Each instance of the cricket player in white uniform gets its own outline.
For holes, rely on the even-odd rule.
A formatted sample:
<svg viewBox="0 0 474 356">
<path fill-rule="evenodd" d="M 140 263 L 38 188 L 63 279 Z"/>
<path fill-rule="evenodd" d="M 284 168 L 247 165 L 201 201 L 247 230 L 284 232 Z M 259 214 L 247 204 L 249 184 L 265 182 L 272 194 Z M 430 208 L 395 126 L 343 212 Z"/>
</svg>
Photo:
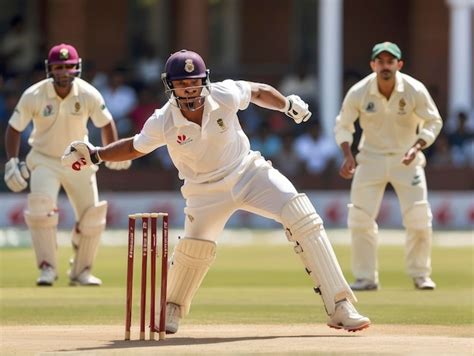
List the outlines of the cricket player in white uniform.
<svg viewBox="0 0 474 356">
<path fill-rule="evenodd" d="M 79 77 L 81 73 L 81 59 L 73 46 L 66 44 L 60 44 L 51 48 L 48 58 L 45 62 L 47 78 L 28 88 L 23 94 L 9 122 L 5 138 L 6 151 L 8 161 L 5 166 L 5 183 L 14 192 L 19 192 L 27 188 L 30 177 L 30 191 L 27 209 L 24 213 L 26 223 L 29 228 L 40 274 L 36 285 L 51 286 L 57 278 L 57 243 L 56 239 L 58 220 L 57 198 L 60 188 L 63 187 L 73 208 L 77 222 L 72 232 L 72 240 L 74 254 L 69 275 L 71 285 L 101 285 L 101 280 L 90 273 L 97 251 L 101 234 L 105 227 L 106 221 L 107 202 L 98 200 L 96 176 L 97 167 L 91 167 L 75 172 L 62 166 L 61 157 L 70 142 L 76 140 L 88 141 L 87 123 L 90 117 L 94 125 L 101 128 L 103 144 L 108 144 L 118 139 L 115 125 L 100 93 L 93 87 Z M 33 120 L 33 130 L 28 141 L 31 149 L 26 158 L 26 163 L 19 160 L 20 133 L 26 128 Z M 107 163 L 109 169 L 127 169 L 132 161 Z"/>
<path fill-rule="evenodd" d="M 166 326 L 167 333 L 176 333 L 180 321 L 189 311 L 192 299 L 215 258 L 216 252 L 216 242 L 226 223 L 234 212 L 241 209 L 278 221 L 284 225 L 288 239 L 292 242 L 314 284 L 316 291 L 321 294 L 329 318 L 328 325 L 335 328 L 355 331 L 369 327 L 370 320 L 357 312 L 352 304 L 356 299 L 344 277 L 324 229 L 322 220 L 306 195 L 298 193 L 292 183 L 277 170 L 257 152 L 251 150 L 249 142 L 239 123 L 237 112 L 246 109 L 251 102 L 265 108 L 283 111 L 297 123 L 307 121 L 311 115 L 307 104 L 293 94 L 286 98 L 271 86 L 265 84 L 228 80 L 211 84 L 209 80 L 209 72 L 202 58 L 195 52 L 182 50 L 171 55 L 165 64 L 165 72 L 162 77 L 170 101 L 150 117 L 139 134 L 100 148 L 81 142 L 73 142 L 63 157 L 63 164 L 70 167 L 81 165 L 87 168 L 102 161 L 117 161 L 139 158 L 165 144 L 183 182 L 181 192 L 186 201 L 184 237 L 180 239 L 174 251 L 168 279 L 169 284 Z"/>
<path fill-rule="evenodd" d="M 336 119 L 335 137 L 344 154 L 344 160 L 339 172 L 341 176 L 352 181 L 348 218 L 348 225 L 351 232 L 352 244 L 352 269 L 356 280 L 351 286 L 353 290 L 375 290 L 379 288 L 377 253 L 377 238 L 378 228 L 376 220 L 386 185 L 391 183 L 399 199 L 404 226 L 406 230 L 406 268 L 417 289 L 431 290 L 437 287 L 430 277 L 431 269 L 432 214 L 427 198 L 427 187 L 424 170 L 426 160 L 421 150 L 432 144 L 441 130 L 442 121 L 437 108 L 424 85 L 413 78 L 400 72 L 403 65 L 401 51 L 396 44 L 389 42 L 382 42 L 373 47 L 370 65 L 374 72 L 354 85 L 348 92 L 344 100 L 340 113 Z M 353 141 L 354 123 L 358 118 L 363 132 L 357 156 L 353 157 L 350 147 Z"/>
</svg>

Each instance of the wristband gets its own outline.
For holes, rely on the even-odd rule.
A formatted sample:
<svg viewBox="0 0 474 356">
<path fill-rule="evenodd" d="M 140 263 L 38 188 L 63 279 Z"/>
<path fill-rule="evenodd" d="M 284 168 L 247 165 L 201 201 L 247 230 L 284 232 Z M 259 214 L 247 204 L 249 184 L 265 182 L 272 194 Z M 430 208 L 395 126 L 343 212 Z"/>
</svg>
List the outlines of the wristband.
<svg viewBox="0 0 474 356">
<path fill-rule="evenodd" d="M 91 162 L 94 164 L 99 164 L 103 161 L 102 160 L 99 154 L 98 149 L 96 149 L 92 152 L 91 153 Z"/>
</svg>

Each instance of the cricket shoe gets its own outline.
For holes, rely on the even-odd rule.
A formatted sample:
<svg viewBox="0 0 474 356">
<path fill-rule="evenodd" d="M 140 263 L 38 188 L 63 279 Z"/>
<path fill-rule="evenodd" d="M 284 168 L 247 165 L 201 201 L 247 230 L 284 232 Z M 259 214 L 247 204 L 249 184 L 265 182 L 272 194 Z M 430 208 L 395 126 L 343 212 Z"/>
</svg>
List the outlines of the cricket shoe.
<svg viewBox="0 0 474 356">
<path fill-rule="evenodd" d="M 36 281 L 37 286 L 52 286 L 54 282 L 58 278 L 55 270 L 52 266 L 48 265 L 46 265 L 42 267 L 40 271 L 40 275 Z"/>
<path fill-rule="evenodd" d="M 359 314 L 355 308 L 352 303 L 345 299 L 336 303 L 335 312 L 331 315 L 327 324 L 329 327 L 337 329 L 343 329 L 352 332 L 358 331 L 369 327 L 370 323 L 370 319 Z"/>
<path fill-rule="evenodd" d="M 423 290 L 434 290 L 436 287 L 436 285 L 434 281 L 429 277 L 415 277 L 414 279 L 413 277 L 414 284 L 416 289 Z"/>
<path fill-rule="evenodd" d="M 166 334 L 174 334 L 178 331 L 179 325 L 181 318 L 180 310 L 180 306 L 176 304 L 172 303 L 167 303 L 166 312 L 165 328 Z"/>
<path fill-rule="evenodd" d="M 352 290 L 357 291 L 366 291 L 377 290 L 379 289 L 379 285 L 378 283 L 368 279 L 358 278 L 350 286 Z"/>
<path fill-rule="evenodd" d="M 70 279 L 70 285 L 73 286 L 78 286 L 76 285 L 85 286 L 98 286 L 102 285 L 102 280 L 94 276 L 90 273 L 88 269 L 86 269 L 82 272 L 76 277 Z"/>
</svg>

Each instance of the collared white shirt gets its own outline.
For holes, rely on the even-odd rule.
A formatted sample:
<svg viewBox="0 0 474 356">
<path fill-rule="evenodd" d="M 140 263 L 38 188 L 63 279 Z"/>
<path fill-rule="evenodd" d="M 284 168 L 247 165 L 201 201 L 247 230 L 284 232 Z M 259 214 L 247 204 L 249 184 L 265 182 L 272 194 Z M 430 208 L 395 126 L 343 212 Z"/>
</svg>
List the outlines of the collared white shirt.
<svg viewBox="0 0 474 356">
<path fill-rule="evenodd" d="M 353 143 L 354 123 L 358 117 L 363 133 L 359 146 L 359 150 L 364 150 L 376 153 L 405 153 L 419 138 L 424 140 L 428 146 L 432 144 L 442 128 L 442 121 L 437 108 L 424 85 L 414 78 L 400 72 L 396 72 L 396 82 L 395 87 L 389 100 L 379 92 L 375 73 L 370 74 L 352 87 L 348 92 L 345 98 L 340 112 L 336 119 L 335 132 L 336 141 L 338 145 L 344 142 Z"/>
<path fill-rule="evenodd" d="M 226 80 L 222 82 L 212 84 L 210 94 L 206 97 L 202 121 L 202 126 L 187 120 L 182 114 L 179 108 L 168 103 L 156 111 L 146 122 L 141 132 L 134 137 L 134 149 L 144 153 L 148 153 L 161 146 L 166 145 L 172 160 L 179 172 L 180 178 L 193 183 L 201 183 L 220 180 L 243 164 L 250 151 L 249 139 L 243 131 L 239 122 L 237 115 L 238 110 L 243 110 L 248 107 L 251 97 L 251 89 L 248 82 L 241 81 Z"/>
<path fill-rule="evenodd" d="M 61 157 L 69 144 L 74 140 L 88 141 L 87 123 L 90 117 L 96 127 L 104 127 L 112 121 L 112 117 L 105 105 L 101 94 L 90 84 L 79 78 L 75 78 L 70 93 L 64 99 L 60 98 L 55 91 L 52 79 L 46 79 L 35 84 L 28 88 L 23 94 L 9 121 L 10 125 L 16 130 L 22 132 L 33 120 L 33 130 L 28 141 L 35 150 L 43 154 L 54 157 Z"/>
</svg>

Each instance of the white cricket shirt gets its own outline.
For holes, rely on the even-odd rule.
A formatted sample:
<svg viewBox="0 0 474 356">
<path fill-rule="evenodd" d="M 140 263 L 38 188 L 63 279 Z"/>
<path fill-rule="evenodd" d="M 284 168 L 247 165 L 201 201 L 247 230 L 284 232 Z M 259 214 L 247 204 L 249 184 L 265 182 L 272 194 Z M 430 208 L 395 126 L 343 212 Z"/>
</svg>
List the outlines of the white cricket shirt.
<svg viewBox="0 0 474 356">
<path fill-rule="evenodd" d="M 359 146 L 359 150 L 385 154 L 394 153 L 404 153 L 416 142 L 418 138 L 422 139 L 427 143 L 426 147 L 432 144 L 442 128 L 442 121 L 437 108 L 424 85 L 416 79 L 400 72 L 396 72 L 396 84 L 389 101 L 379 92 L 375 73 L 370 74 L 352 87 L 348 92 L 342 105 L 342 109 L 336 119 L 335 132 L 336 141 L 338 145 L 344 142 L 353 143 L 354 123 L 358 117 L 363 133 Z"/>
<path fill-rule="evenodd" d="M 102 127 L 112 122 L 112 117 L 105 105 L 102 97 L 98 90 L 85 81 L 79 78 L 75 78 L 70 92 L 63 100 L 55 92 L 52 79 L 46 79 L 31 86 L 24 92 L 8 123 L 15 129 L 21 132 L 33 121 L 33 130 L 28 141 L 35 150 L 43 154 L 54 157 L 61 157 L 69 144 L 74 140 L 88 141 L 87 123 L 90 117 L 96 127 Z"/>
<path fill-rule="evenodd" d="M 212 84 L 210 94 L 206 97 L 202 122 L 202 126 L 187 120 L 181 113 L 180 109 L 168 103 L 154 113 L 146 122 L 141 132 L 134 137 L 134 148 L 143 153 L 148 153 L 162 146 L 166 145 L 171 158 L 179 173 L 180 179 L 195 183 L 202 183 L 216 181 L 221 179 L 245 164 L 250 151 L 250 144 L 248 138 L 242 129 L 237 116 L 238 110 L 243 110 L 248 107 L 251 97 L 251 91 L 249 83 L 241 81 L 226 80 L 222 82 Z"/>
</svg>

